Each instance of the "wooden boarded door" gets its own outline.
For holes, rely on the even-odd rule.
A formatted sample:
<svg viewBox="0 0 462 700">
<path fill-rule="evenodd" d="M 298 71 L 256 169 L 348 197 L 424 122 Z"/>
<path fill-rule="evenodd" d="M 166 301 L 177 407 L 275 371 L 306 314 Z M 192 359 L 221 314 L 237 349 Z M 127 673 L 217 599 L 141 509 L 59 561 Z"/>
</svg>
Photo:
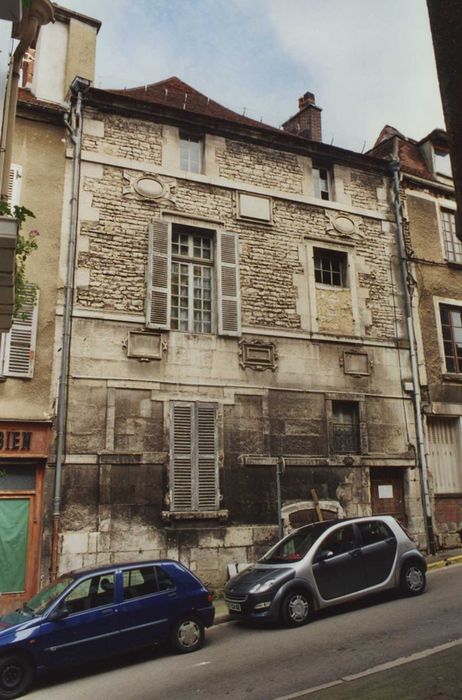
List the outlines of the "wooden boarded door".
<svg viewBox="0 0 462 700">
<path fill-rule="evenodd" d="M 382 468 L 370 469 L 371 492 L 372 512 L 375 516 L 384 514 L 394 516 L 399 522 L 405 526 L 407 525 L 407 518 L 405 508 L 403 471 L 398 469 Z"/>
</svg>

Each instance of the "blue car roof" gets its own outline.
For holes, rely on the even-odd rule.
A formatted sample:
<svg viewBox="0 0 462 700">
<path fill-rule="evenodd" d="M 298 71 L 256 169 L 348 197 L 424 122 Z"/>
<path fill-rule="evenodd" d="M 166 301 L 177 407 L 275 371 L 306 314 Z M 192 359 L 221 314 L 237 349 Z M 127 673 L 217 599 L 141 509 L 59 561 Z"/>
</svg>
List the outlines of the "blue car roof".
<svg viewBox="0 0 462 700">
<path fill-rule="evenodd" d="M 94 573 L 95 575 L 116 569 L 128 567 L 143 566 L 165 564 L 175 564 L 180 566 L 185 569 L 184 565 L 177 561 L 170 559 L 160 559 L 156 560 L 140 560 L 134 561 L 109 563 L 95 567 L 96 566 L 90 566 L 61 573 L 60 577 L 72 576 L 72 577 L 77 578 Z"/>
</svg>

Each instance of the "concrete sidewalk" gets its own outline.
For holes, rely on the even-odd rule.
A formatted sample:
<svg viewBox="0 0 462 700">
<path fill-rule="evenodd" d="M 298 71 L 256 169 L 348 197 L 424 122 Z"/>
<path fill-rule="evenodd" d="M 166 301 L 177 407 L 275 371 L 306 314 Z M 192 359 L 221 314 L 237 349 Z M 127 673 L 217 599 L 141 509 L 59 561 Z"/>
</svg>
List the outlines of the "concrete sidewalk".
<svg viewBox="0 0 462 700">
<path fill-rule="evenodd" d="M 462 563 L 462 548 L 457 549 L 445 550 L 433 555 L 426 556 L 428 571 Z M 215 614 L 215 624 L 221 624 L 230 621 L 230 618 L 227 607 L 223 598 L 218 598 L 214 600 Z"/>
<path fill-rule="evenodd" d="M 462 643 L 443 645 L 432 650 L 401 659 L 354 676 L 348 676 L 332 683 L 278 698 L 278 700 L 359 700 L 462 700 Z"/>
</svg>

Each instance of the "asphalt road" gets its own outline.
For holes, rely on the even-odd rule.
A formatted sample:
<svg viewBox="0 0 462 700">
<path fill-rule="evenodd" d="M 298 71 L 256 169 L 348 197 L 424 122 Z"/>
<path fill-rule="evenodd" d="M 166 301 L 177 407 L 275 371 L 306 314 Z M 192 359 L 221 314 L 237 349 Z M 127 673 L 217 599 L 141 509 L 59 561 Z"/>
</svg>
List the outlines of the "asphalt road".
<svg viewBox="0 0 462 700">
<path fill-rule="evenodd" d="M 259 628 L 234 622 L 216 626 L 207 632 L 207 644 L 202 650 L 190 655 L 173 655 L 164 650 L 139 652 L 74 671 L 43 679 L 29 696 L 30 700 L 79 700 L 85 698 L 100 700 L 151 700 L 163 698 L 170 700 L 215 700 L 220 699 L 273 700 L 362 672 L 378 665 L 462 638 L 462 565 L 429 572 L 427 593 L 413 600 L 389 595 L 350 607 L 322 613 L 310 624 L 300 629 L 288 630 L 274 626 Z M 462 667 L 455 663 L 454 674 L 459 674 L 462 688 Z M 322 698 L 329 698 L 329 692 L 323 691 Z"/>
</svg>

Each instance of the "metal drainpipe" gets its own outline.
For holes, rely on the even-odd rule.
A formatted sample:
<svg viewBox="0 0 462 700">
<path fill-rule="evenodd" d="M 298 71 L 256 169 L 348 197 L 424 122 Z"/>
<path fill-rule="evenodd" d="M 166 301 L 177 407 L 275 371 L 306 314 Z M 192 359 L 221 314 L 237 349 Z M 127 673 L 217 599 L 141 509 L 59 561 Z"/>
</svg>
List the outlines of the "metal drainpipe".
<svg viewBox="0 0 462 700">
<path fill-rule="evenodd" d="M 61 510 L 61 497 L 62 469 L 64 461 L 69 373 L 70 347 L 73 304 L 77 230 L 80 175 L 80 165 L 82 130 L 82 86 L 76 78 L 72 84 L 71 89 L 76 99 L 75 104 L 70 106 L 70 116 L 65 114 L 65 123 L 70 133 L 70 137 L 73 144 L 72 186 L 68 253 L 67 262 L 66 292 L 63 313 L 63 321 L 60 374 L 58 384 L 57 410 L 56 431 L 57 429 L 56 458 L 53 506 L 53 527 L 51 561 L 51 579 L 56 578 L 58 569 L 58 544 Z"/>
<path fill-rule="evenodd" d="M 413 400 L 416 424 L 416 434 L 418 446 L 418 458 L 421 474 L 420 480 L 422 504 L 428 553 L 434 554 L 436 550 L 432 520 L 428 484 L 428 475 L 421 407 L 421 397 L 416 352 L 416 345 L 413 318 L 411 298 L 408 286 L 408 279 L 407 258 L 405 249 L 401 215 L 400 182 L 400 175 L 399 160 L 395 159 L 390 164 L 393 182 L 395 218 L 396 223 L 403 291 L 404 295 L 406 320 L 410 349 L 410 359 L 413 389 Z"/>
<path fill-rule="evenodd" d="M 276 476 L 277 498 L 278 529 L 278 533 L 279 539 L 282 539 L 284 532 L 283 533 L 282 510 L 282 500 L 281 477 L 285 471 L 285 465 L 286 467 L 284 456 L 279 456 L 276 467 Z"/>
</svg>

